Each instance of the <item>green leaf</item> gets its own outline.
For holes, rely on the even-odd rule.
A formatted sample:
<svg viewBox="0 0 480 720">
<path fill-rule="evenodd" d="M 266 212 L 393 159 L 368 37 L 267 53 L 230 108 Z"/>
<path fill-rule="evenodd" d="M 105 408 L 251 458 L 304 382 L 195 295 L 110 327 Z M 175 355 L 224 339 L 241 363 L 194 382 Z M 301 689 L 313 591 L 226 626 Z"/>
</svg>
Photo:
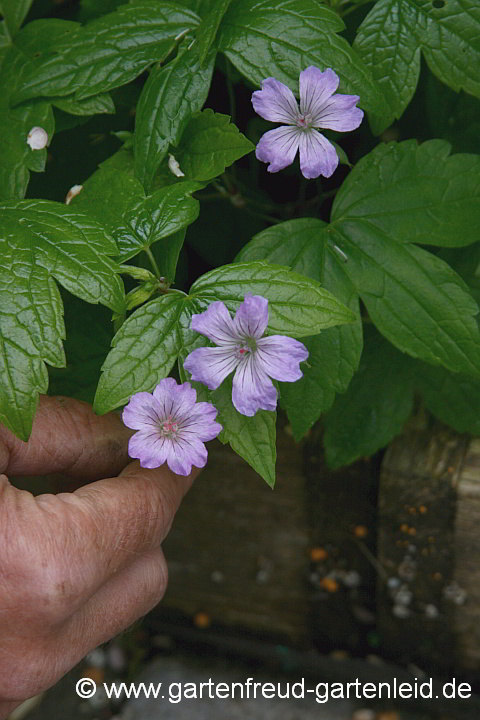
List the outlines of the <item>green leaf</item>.
<svg viewBox="0 0 480 720">
<path fill-rule="evenodd" d="M 231 164 L 253 150 L 255 146 L 242 134 L 234 124 L 230 123 L 230 117 L 208 109 L 194 115 L 189 122 L 178 147 L 174 155 L 187 179 L 202 181 L 208 181 L 218 176 Z"/>
<path fill-rule="evenodd" d="M 20 72 L 29 61 L 14 45 L 0 51 L 0 199 L 23 199 L 29 180 L 29 169 L 38 172 L 44 171 L 47 154 L 47 149 L 33 150 L 27 145 L 27 136 L 32 127 L 39 126 L 45 129 L 51 141 L 54 129 L 53 113 L 49 104 L 41 102 L 12 109 L 10 105 L 12 98 L 15 93 Z"/>
<path fill-rule="evenodd" d="M 33 0 L 0 0 L 0 15 L 2 18 L 0 25 L 4 26 L 0 34 L 12 38 L 20 27 L 32 4 Z"/>
<path fill-rule="evenodd" d="M 81 192 L 72 200 L 71 207 L 82 212 L 86 213 L 102 224 L 113 234 L 123 223 L 123 215 L 134 207 L 145 200 L 145 196 L 142 185 L 129 173 L 106 164 L 91 175 L 85 183 Z"/>
<path fill-rule="evenodd" d="M 135 124 L 134 154 L 135 158 L 135 175 L 148 191 L 154 175 L 167 152 L 170 144 L 177 145 L 187 124 L 193 113 L 201 109 L 208 95 L 215 59 L 215 52 L 210 53 L 207 63 L 203 67 L 195 48 L 188 49 L 186 43 L 175 59 L 164 67 L 157 65 L 152 71 L 142 91 L 137 108 Z"/>
<path fill-rule="evenodd" d="M 228 442 L 234 451 L 248 462 L 251 467 L 262 476 L 269 486 L 273 488 L 275 483 L 276 437 L 276 412 L 260 410 L 252 417 L 248 417 L 239 413 L 232 405 L 232 377 L 225 380 L 219 388 L 211 393 L 211 401 L 219 411 L 216 419 L 224 427 L 220 439 L 224 442 Z"/>
<path fill-rule="evenodd" d="M 441 140 L 430 140 L 418 146 L 414 139 L 399 143 L 380 144 L 358 163 L 342 185 L 335 199 L 332 211 L 332 224 L 342 223 L 346 219 L 358 222 L 358 241 L 360 232 L 369 233 L 372 226 L 399 242 L 414 242 L 444 246 L 463 246 L 477 241 L 480 222 L 480 156 L 465 154 L 449 155 L 451 145 Z"/>
<path fill-rule="evenodd" d="M 63 305 L 54 279 L 75 295 L 91 303 L 101 303 L 119 312 L 124 304 L 123 286 L 116 272 L 117 267 L 108 256 L 116 253 L 115 244 L 99 224 L 59 203 L 37 200 L 4 203 L 0 204 L 0 282 L 2 289 L 0 296 L 0 420 L 23 440 L 28 440 L 39 392 L 45 392 L 48 385 L 48 378 L 44 361 L 59 368 L 65 364 L 62 341 L 65 335 L 63 321 Z"/>
<path fill-rule="evenodd" d="M 96 114 L 111 114 L 115 113 L 115 106 L 111 97 L 108 93 L 103 93 L 81 100 L 76 100 L 73 96 L 69 96 L 62 98 L 50 98 L 53 105 L 64 112 L 74 115 L 81 116 L 88 116 Z"/>
<path fill-rule="evenodd" d="M 383 335 L 402 351 L 432 364 L 441 364 L 452 370 L 474 375 L 480 374 L 480 337 L 474 316 L 478 313 L 478 308 L 461 278 L 444 262 L 429 252 L 414 245 L 397 243 L 364 219 L 346 220 L 328 229 L 331 239 L 347 257 L 344 268 L 365 304 L 372 320 Z"/>
<path fill-rule="evenodd" d="M 299 73 L 311 64 L 322 69 L 333 68 L 340 78 L 340 92 L 360 95 L 359 105 L 366 110 L 375 133 L 380 133 L 391 123 L 392 115 L 381 90 L 361 58 L 339 34 L 345 27 L 340 17 L 320 0 L 277 0 L 233 0 L 221 23 L 219 35 L 219 47 L 242 74 L 258 87 L 266 77 L 272 76 L 289 86 L 294 92 L 298 91 Z"/>
<path fill-rule="evenodd" d="M 268 330 L 272 333 L 288 334 L 294 337 L 303 337 L 317 333 L 326 328 L 355 321 L 355 315 L 317 282 L 292 271 L 287 267 L 261 262 L 233 263 L 215 269 L 200 277 L 190 289 L 190 296 L 208 303 L 218 300 L 223 301 L 230 311 L 235 311 L 243 300 L 246 293 L 261 295 L 269 300 L 269 315 Z"/>
<path fill-rule="evenodd" d="M 480 14 L 477 0 L 441 0 L 437 3 L 427 0 L 379 0 L 360 26 L 354 46 L 371 69 L 374 76 L 384 92 L 391 110 L 399 118 L 413 96 L 419 78 L 421 50 L 431 71 L 448 86 L 457 91 L 462 89 L 480 98 Z"/>
<path fill-rule="evenodd" d="M 159 240 L 172 235 L 193 222 L 197 218 L 199 211 L 199 201 L 191 197 L 191 193 L 201 188 L 202 184 L 186 181 L 160 189 L 125 213 L 123 218 L 125 224 L 117 229 L 114 234 L 119 250 L 119 258 L 123 261 L 129 259 Z"/>
<path fill-rule="evenodd" d="M 132 394 L 141 391 L 151 391 L 170 371 L 182 346 L 180 331 L 180 319 L 185 307 L 185 296 L 177 292 L 170 293 L 147 303 L 134 312 L 124 323 L 113 339 L 112 348 L 103 365 L 101 378 L 97 390 L 94 403 L 94 411 L 101 414 L 127 403 Z"/>
<path fill-rule="evenodd" d="M 348 464 L 363 456 L 368 457 L 385 445 L 401 430 L 411 412 L 413 403 L 413 375 L 410 360 L 399 353 L 370 326 L 365 326 L 365 343 L 359 369 L 353 378 L 345 394 L 337 396 L 330 412 L 326 414 L 324 419 L 325 431 L 324 440 L 327 462 L 333 468 Z"/>
<path fill-rule="evenodd" d="M 41 96 L 53 97 L 75 94 L 75 98 L 79 100 L 98 94 L 133 80 L 152 63 L 162 59 L 173 46 L 175 38 L 198 25 L 199 19 L 195 13 L 170 3 L 157 0 L 134 0 L 128 4 L 120 6 L 116 11 L 100 17 L 81 27 L 66 40 L 55 45 L 55 49 L 48 57 L 40 59 L 23 79 L 23 83 L 16 96 L 17 102 Z"/>
<path fill-rule="evenodd" d="M 203 64 L 214 41 L 221 21 L 230 4 L 231 0 L 217 0 L 217 1 L 202 21 L 196 33 L 197 49 L 200 59 L 200 63 Z"/>
<path fill-rule="evenodd" d="M 461 433 L 467 432 L 476 435 L 480 435 L 480 380 L 455 373 L 449 372 L 443 368 L 417 363 L 417 370 L 416 379 L 417 385 L 423 396 L 426 407 L 439 419 Z"/>
<path fill-rule="evenodd" d="M 287 265 L 297 272 L 316 280 L 356 314 L 356 322 L 342 326 L 329 328 L 314 336 L 302 339 L 309 352 L 309 360 L 302 366 L 304 377 L 295 383 L 280 383 L 280 402 L 287 412 L 295 439 L 299 440 L 321 415 L 331 407 L 336 392 L 344 392 L 358 366 L 362 350 L 362 326 L 359 310 L 358 296 L 346 274 L 326 244 L 325 223 L 312 217 L 280 223 L 256 235 L 248 245 L 239 253 L 237 260 L 245 262 L 260 260 Z"/>
</svg>

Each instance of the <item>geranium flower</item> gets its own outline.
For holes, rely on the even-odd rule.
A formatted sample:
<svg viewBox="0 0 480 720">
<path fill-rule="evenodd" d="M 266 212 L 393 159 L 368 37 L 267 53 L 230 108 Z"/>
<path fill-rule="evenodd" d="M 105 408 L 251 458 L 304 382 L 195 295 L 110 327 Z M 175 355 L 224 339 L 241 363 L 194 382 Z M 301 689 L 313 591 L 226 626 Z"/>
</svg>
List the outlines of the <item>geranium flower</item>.
<svg viewBox="0 0 480 720">
<path fill-rule="evenodd" d="M 300 153 L 300 166 L 303 176 L 310 179 L 320 176 L 330 177 L 338 166 L 338 157 L 334 147 L 316 128 L 329 129 L 344 132 L 356 129 L 362 121 L 364 112 L 355 106 L 360 96 L 339 94 L 335 95 L 340 79 L 330 67 L 323 72 L 314 66 L 310 66 L 300 73 L 299 83 L 300 107 L 289 88 L 271 76 L 262 82 L 262 89 L 253 93 L 252 102 L 255 111 L 268 121 L 286 123 L 281 127 L 269 131 L 262 136 L 256 148 L 256 157 L 263 162 L 269 163 L 268 172 L 278 172 L 293 163 L 298 149 Z"/>
<path fill-rule="evenodd" d="M 261 296 L 253 296 L 250 292 L 245 298 L 232 319 L 224 302 L 214 301 L 204 313 L 192 316 L 191 328 L 209 338 L 218 347 L 203 347 L 190 352 L 183 365 L 192 374 L 192 380 L 202 382 L 212 390 L 216 389 L 231 372 L 236 371 L 233 380 L 232 402 L 238 412 L 251 417 L 260 409 L 275 410 L 277 402 L 277 391 L 270 378 L 282 381 L 294 382 L 303 376 L 298 364 L 308 358 L 308 351 L 302 343 L 290 337 L 278 335 L 263 337 L 268 321 L 268 300 Z"/>
<path fill-rule="evenodd" d="M 138 431 L 130 438 L 128 448 L 130 457 L 140 459 L 140 465 L 145 468 L 157 468 L 166 462 L 174 473 L 185 476 L 191 473 L 192 465 L 200 468 L 205 466 L 208 454 L 204 442 L 215 438 L 223 428 L 215 420 L 218 410 L 209 402 L 196 402 L 196 392 L 188 382 L 178 385 L 174 378 L 164 378 L 156 387 L 152 394 L 147 392 L 140 392 L 133 395 L 123 412 L 122 418 L 125 425 Z"/>
</svg>

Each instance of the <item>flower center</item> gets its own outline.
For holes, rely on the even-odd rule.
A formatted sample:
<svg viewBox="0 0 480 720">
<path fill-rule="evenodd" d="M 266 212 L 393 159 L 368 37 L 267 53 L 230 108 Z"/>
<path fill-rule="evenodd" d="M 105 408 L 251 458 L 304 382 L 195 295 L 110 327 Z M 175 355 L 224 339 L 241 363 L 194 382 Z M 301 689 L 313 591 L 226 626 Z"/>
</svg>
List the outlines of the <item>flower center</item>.
<svg viewBox="0 0 480 720">
<path fill-rule="evenodd" d="M 235 355 L 237 359 L 241 359 L 245 357 L 250 353 L 254 352 L 256 349 L 256 343 L 254 338 L 248 338 L 241 343 L 235 346 Z"/>
<path fill-rule="evenodd" d="M 173 420 L 170 414 L 165 421 L 161 425 L 160 431 L 163 437 L 174 437 L 178 431 L 178 422 Z"/>
<path fill-rule="evenodd" d="M 312 120 L 312 116 L 309 112 L 309 114 L 302 115 L 298 115 L 296 122 L 297 127 L 306 129 L 309 127 L 310 123 Z"/>
</svg>

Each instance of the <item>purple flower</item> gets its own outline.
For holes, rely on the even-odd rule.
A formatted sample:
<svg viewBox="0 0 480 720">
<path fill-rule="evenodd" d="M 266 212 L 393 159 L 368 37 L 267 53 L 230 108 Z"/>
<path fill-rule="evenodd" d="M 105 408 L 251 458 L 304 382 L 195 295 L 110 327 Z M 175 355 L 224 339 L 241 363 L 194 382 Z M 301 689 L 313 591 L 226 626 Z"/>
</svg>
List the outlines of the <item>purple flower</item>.
<svg viewBox="0 0 480 720">
<path fill-rule="evenodd" d="M 298 364 L 308 358 L 308 351 L 302 343 L 289 337 L 279 335 L 263 337 L 268 321 L 268 300 L 261 296 L 254 296 L 250 293 L 246 295 L 234 318 L 231 317 L 224 303 L 219 301 L 213 302 L 206 311 L 192 317 L 191 328 L 209 338 L 218 347 L 205 347 L 194 350 L 185 360 L 184 366 L 192 376 L 192 380 L 202 382 L 212 390 L 216 389 L 231 372 L 235 370 L 232 397 L 233 404 L 238 411 L 247 416 L 253 416 L 258 409 L 275 410 L 277 402 L 277 391 L 270 379 L 292 382 L 303 376 Z"/>
<path fill-rule="evenodd" d="M 316 128 L 324 128 L 342 132 L 354 130 L 359 126 L 363 118 L 363 111 L 355 106 L 360 96 L 338 94 L 334 96 L 339 83 L 339 78 L 333 70 L 328 68 L 323 72 L 314 66 L 310 66 L 300 73 L 299 84 L 300 108 L 290 88 L 271 76 L 262 82 L 262 89 L 253 93 L 252 98 L 253 107 L 258 114 L 267 120 L 287 124 L 263 134 L 257 146 L 256 157 L 261 161 L 269 163 L 268 172 L 277 172 L 292 164 L 298 149 L 300 153 L 300 166 L 303 176 L 310 179 L 320 176 L 330 177 L 337 167 L 339 161 L 335 148 Z"/>
<path fill-rule="evenodd" d="M 200 468 L 205 466 L 207 459 L 207 452 L 204 442 L 215 438 L 223 428 L 215 419 L 218 411 L 210 402 L 196 402 L 196 392 L 187 381 L 179 386 L 175 380 L 169 377 L 160 381 L 153 393 L 141 392 L 134 394 L 123 412 L 123 421 L 126 426 L 138 431 L 130 438 L 128 448 L 130 457 L 140 459 L 140 466 L 147 468 L 157 468 L 166 462 L 174 473 L 185 476 L 191 473 L 192 465 Z"/>
</svg>

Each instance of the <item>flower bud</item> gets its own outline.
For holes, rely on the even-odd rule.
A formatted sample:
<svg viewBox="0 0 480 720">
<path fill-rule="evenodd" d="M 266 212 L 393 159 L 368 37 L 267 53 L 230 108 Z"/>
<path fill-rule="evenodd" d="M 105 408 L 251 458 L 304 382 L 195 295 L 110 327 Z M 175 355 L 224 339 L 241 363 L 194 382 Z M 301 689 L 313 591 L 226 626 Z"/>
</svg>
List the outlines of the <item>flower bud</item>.
<svg viewBox="0 0 480 720">
<path fill-rule="evenodd" d="M 32 150 L 40 150 L 46 147 L 48 142 L 48 135 L 44 128 L 37 126 L 32 127 L 27 136 L 27 140 L 26 141 Z"/>
<path fill-rule="evenodd" d="M 75 197 L 82 191 L 83 187 L 83 185 L 77 185 L 79 184 L 72 186 L 68 192 L 65 199 L 65 205 L 69 205 L 73 199 Z"/>
</svg>

